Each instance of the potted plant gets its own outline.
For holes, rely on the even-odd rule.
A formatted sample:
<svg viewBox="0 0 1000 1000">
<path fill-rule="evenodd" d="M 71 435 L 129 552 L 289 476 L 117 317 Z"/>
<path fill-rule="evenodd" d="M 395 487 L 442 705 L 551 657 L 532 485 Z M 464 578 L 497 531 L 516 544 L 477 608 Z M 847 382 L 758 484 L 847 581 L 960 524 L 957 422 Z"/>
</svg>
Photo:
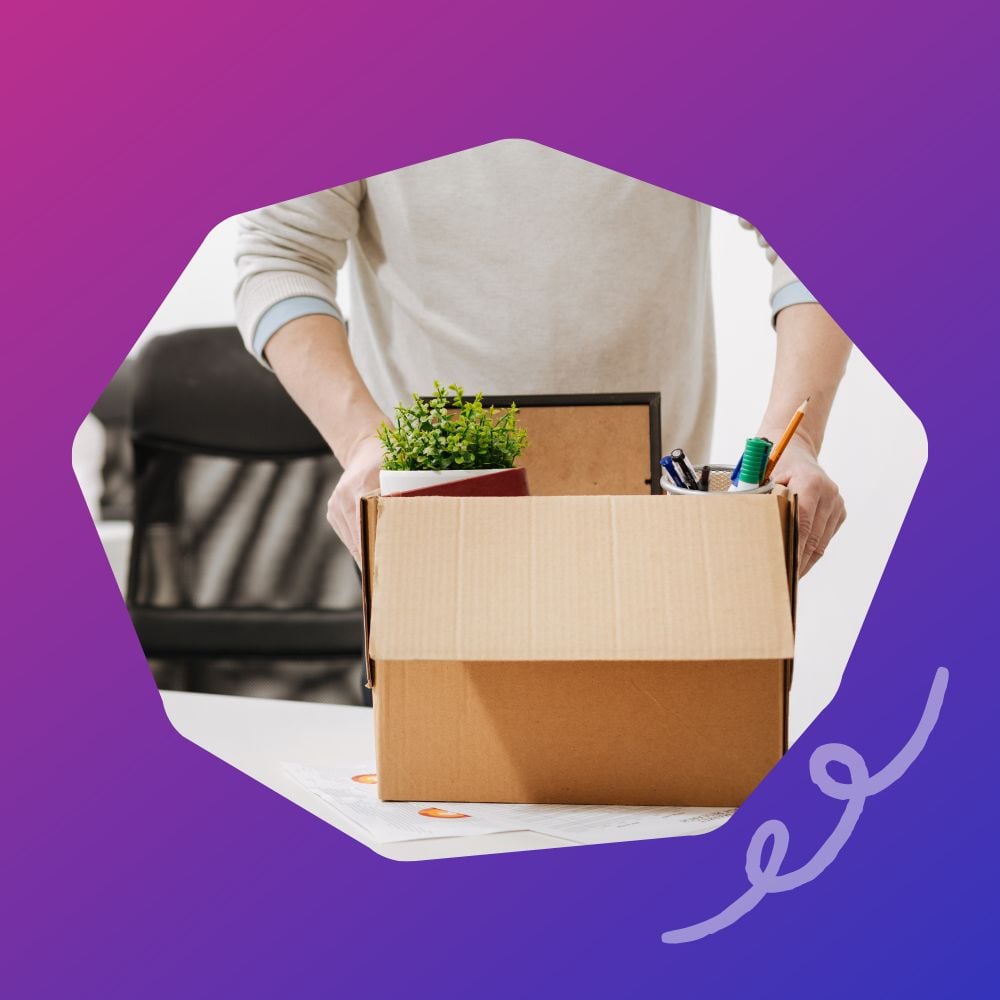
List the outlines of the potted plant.
<svg viewBox="0 0 1000 1000">
<path fill-rule="evenodd" d="M 508 409 L 497 411 L 495 407 L 484 408 L 480 392 L 471 400 L 464 398 L 462 386 L 452 384 L 446 389 L 435 381 L 433 395 L 426 400 L 415 394 L 410 405 L 399 404 L 395 412 L 395 426 L 384 423 L 377 432 L 384 449 L 383 467 L 380 473 L 380 488 L 383 495 L 437 488 L 449 483 L 497 473 L 501 470 L 510 469 L 527 444 L 527 433 L 517 425 L 517 407 L 513 402 Z"/>
</svg>

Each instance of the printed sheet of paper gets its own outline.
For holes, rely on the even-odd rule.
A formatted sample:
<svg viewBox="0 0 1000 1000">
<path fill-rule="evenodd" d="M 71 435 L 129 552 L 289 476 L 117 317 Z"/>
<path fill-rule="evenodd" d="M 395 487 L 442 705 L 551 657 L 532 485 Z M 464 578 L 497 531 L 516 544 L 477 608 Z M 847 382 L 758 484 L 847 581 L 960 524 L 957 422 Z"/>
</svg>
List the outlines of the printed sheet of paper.
<svg viewBox="0 0 1000 1000">
<path fill-rule="evenodd" d="M 611 806 L 532 805 L 502 807 L 509 809 L 522 809 L 532 811 L 524 817 L 530 830 L 583 844 L 693 835 L 709 832 L 724 824 L 733 813 L 732 809 L 709 809 L 698 807 L 645 807 Z"/>
<path fill-rule="evenodd" d="M 496 833 L 520 828 L 498 825 L 473 811 L 447 803 L 382 802 L 378 797 L 372 768 L 363 766 L 320 768 L 285 763 L 282 767 L 291 778 L 368 832 L 374 841 L 381 843 Z"/>
<path fill-rule="evenodd" d="M 375 773 L 371 767 L 316 767 L 297 764 L 283 764 L 284 770 L 292 779 L 369 833 L 373 840 L 381 843 L 528 830 L 582 844 L 701 834 L 721 826 L 732 814 L 732 809 L 668 807 L 593 806 L 478 803 L 383 802 L 378 799 Z"/>
</svg>

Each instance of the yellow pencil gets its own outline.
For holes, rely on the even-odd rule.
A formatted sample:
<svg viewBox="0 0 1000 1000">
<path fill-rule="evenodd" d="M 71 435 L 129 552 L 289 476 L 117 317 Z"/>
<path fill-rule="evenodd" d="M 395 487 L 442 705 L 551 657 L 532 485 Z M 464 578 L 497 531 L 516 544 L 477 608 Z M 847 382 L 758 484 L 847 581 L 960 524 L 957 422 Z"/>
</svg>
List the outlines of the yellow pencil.
<svg viewBox="0 0 1000 1000">
<path fill-rule="evenodd" d="M 766 466 L 761 482 L 766 482 L 770 477 L 783 452 L 798 428 L 806 412 L 811 396 L 809 396 L 796 411 L 781 438 L 774 448 Z"/>
</svg>

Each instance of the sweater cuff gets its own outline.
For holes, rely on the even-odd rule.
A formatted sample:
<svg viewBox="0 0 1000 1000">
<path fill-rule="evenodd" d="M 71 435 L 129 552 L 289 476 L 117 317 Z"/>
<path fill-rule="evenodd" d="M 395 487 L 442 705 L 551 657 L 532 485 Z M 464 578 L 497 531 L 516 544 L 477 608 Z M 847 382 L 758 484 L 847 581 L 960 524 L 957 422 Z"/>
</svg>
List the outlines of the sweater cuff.
<svg viewBox="0 0 1000 1000">
<path fill-rule="evenodd" d="M 783 309 L 792 305 L 804 303 L 816 303 L 817 299 L 808 290 L 800 280 L 794 280 L 778 289 L 771 298 L 771 317 L 772 327 L 776 324 L 777 315 Z"/>
<path fill-rule="evenodd" d="M 343 323 L 343 315 L 334 304 L 314 296 L 294 296 L 276 302 L 263 313 L 253 333 L 251 343 L 253 353 L 265 364 L 264 349 L 271 337 L 292 320 L 309 315 L 328 315 Z"/>
</svg>

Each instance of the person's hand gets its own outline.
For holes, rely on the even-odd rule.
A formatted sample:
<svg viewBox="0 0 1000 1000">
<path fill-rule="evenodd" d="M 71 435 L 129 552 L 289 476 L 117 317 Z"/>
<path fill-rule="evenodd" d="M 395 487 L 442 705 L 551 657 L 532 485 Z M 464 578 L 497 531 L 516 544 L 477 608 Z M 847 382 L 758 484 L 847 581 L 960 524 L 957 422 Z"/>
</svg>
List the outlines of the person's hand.
<svg viewBox="0 0 1000 1000">
<path fill-rule="evenodd" d="M 805 575 L 823 555 L 830 541 L 846 518 L 845 505 L 837 486 L 823 470 L 810 446 L 805 442 L 792 438 L 771 475 L 775 482 L 784 485 L 799 497 L 799 576 Z"/>
<path fill-rule="evenodd" d="M 359 510 L 361 496 L 379 489 L 379 472 L 383 459 L 382 444 L 373 432 L 360 440 L 350 453 L 343 472 L 329 500 L 327 511 L 327 520 L 360 566 L 360 537 Z"/>
</svg>

